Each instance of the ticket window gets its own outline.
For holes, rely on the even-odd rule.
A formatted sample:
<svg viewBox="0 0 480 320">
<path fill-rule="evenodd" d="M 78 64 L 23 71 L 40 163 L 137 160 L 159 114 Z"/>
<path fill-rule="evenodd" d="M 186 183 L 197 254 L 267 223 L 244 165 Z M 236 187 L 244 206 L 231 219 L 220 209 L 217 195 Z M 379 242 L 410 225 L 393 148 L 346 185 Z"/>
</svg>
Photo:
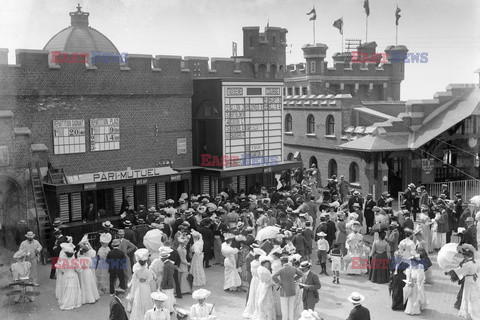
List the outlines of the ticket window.
<svg viewBox="0 0 480 320">
<path fill-rule="evenodd" d="M 90 203 L 93 203 L 95 212 L 97 212 L 101 209 L 105 210 L 105 216 L 109 216 L 114 215 L 114 195 L 113 189 L 101 189 L 99 190 L 95 190 L 87 191 L 83 192 L 84 203 L 83 208 L 83 212 L 87 210 Z"/>
<path fill-rule="evenodd" d="M 140 205 L 146 206 L 144 207 L 147 208 L 148 196 L 148 185 L 136 185 L 134 188 L 135 197 L 134 198 L 135 202 L 134 207 L 137 208 Z"/>
</svg>

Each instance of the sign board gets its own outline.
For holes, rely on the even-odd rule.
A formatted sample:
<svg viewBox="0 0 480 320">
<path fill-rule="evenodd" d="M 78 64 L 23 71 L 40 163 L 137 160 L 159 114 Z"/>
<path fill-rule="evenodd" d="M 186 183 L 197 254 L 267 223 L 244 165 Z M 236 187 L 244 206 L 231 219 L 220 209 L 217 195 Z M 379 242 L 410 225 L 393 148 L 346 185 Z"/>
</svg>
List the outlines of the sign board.
<svg viewBox="0 0 480 320">
<path fill-rule="evenodd" d="M 177 141 L 177 154 L 186 154 L 187 152 L 187 145 L 186 138 L 178 138 Z"/>
<path fill-rule="evenodd" d="M 173 175 L 171 176 L 170 177 L 170 181 L 181 181 L 181 175 Z"/>
<path fill-rule="evenodd" d="M 95 183 L 90 183 L 88 184 L 84 184 L 84 190 L 95 190 L 97 188 L 97 184 Z"/>
<path fill-rule="evenodd" d="M 86 152 L 85 131 L 85 120 L 81 119 L 74 120 L 53 120 L 53 136 L 54 154 L 61 154 L 84 153 Z"/>
<path fill-rule="evenodd" d="M 115 150 L 120 149 L 120 127 L 119 118 L 98 118 L 96 119 L 90 119 L 90 131 L 91 151 L 98 151 Z"/>
<path fill-rule="evenodd" d="M 422 171 L 422 184 L 431 183 L 435 182 L 435 174 L 434 170 L 435 168 L 434 163 L 435 165 L 435 160 L 432 158 L 428 158 L 426 159 L 421 159 Z"/>
<path fill-rule="evenodd" d="M 93 173 L 73 176 L 67 176 L 67 179 L 70 184 L 77 184 L 84 183 L 84 184 L 101 182 L 110 181 L 114 181 L 132 179 L 140 179 L 135 181 L 138 183 L 143 184 L 145 178 L 154 177 L 176 175 L 180 176 L 179 180 L 181 180 L 181 176 L 174 170 L 170 167 L 156 167 L 158 168 L 137 169 L 135 170 L 131 169 L 120 171 L 114 171 Z"/>
<path fill-rule="evenodd" d="M 137 179 L 136 181 L 136 185 L 146 185 L 148 183 L 148 179 Z"/>
<path fill-rule="evenodd" d="M 243 166 L 247 167 L 275 165 L 282 161 L 283 147 L 283 113 L 283 83 L 267 82 L 263 83 L 241 82 L 225 82 L 223 86 L 223 140 L 224 156 L 230 159 L 238 159 L 238 161 L 227 161 L 225 168 Z"/>
</svg>

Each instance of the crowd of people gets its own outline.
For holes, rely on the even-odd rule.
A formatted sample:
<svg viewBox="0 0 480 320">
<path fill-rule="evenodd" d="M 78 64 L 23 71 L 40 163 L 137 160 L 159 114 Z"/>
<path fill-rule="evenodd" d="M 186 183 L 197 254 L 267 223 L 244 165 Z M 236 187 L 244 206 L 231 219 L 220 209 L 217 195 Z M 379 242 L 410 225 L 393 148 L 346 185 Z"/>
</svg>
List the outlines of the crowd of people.
<svg viewBox="0 0 480 320">
<path fill-rule="evenodd" d="M 76 246 L 70 237 L 62 235 L 61 226 L 57 224 L 54 243 L 50 249 L 53 263 L 51 278 L 56 280 L 56 295 L 61 309 L 69 310 L 87 303 L 95 303 L 102 294 L 112 294 L 111 319 L 126 319 L 126 313 L 130 313 L 129 319 L 169 319 L 174 312 L 178 319 L 188 315 L 194 320 L 215 319 L 214 304 L 204 303 L 211 293 L 203 288 L 209 281 L 204 272 L 213 263 L 224 267 L 223 289 L 228 292 L 236 291 L 247 292 L 243 318 L 257 320 L 273 320 L 280 316 L 283 320 L 319 319 L 315 308 L 320 299 L 321 277 L 332 275 L 332 283 L 339 285 L 342 274 L 365 275 L 374 283 L 386 284 L 392 297 L 392 310 L 401 310 L 410 315 L 420 314 L 428 305 L 424 284 L 433 284 L 430 254 L 458 238 L 460 252 L 464 257 L 458 268 L 449 272 L 452 280 L 461 281 L 460 297 L 455 306 L 465 318 L 480 319 L 480 309 L 475 302 L 480 296 L 480 281 L 476 282 L 478 270 L 473 254 L 478 249 L 475 216 L 464 203 L 460 193 L 452 201 L 446 187 L 439 196 L 429 196 L 425 188 L 410 184 L 404 193 L 400 211 L 392 210 L 393 198 L 385 191 L 376 202 L 371 194 L 361 195 L 359 190 L 352 189 L 342 176 L 329 178 L 325 189 L 318 186 L 316 167 L 282 175 L 282 187 L 269 189 L 259 186 L 247 193 L 242 190 L 236 194 L 229 186 L 213 198 L 207 194 L 189 196 L 185 194 L 177 201 L 170 199 L 158 208 L 139 206 L 137 212 L 126 198 L 120 214 L 123 228 L 116 231 L 108 220 L 102 224 L 104 228 L 94 240 L 85 236 Z M 15 256 L 19 263 L 28 257 L 36 257 L 41 247 L 30 231 Z M 348 299 L 354 306 L 348 319 L 370 319 L 370 312 L 361 304 L 365 297 L 353 291 Z M 176 302 L 187 293 L 199 302 L 187 310 L 177 307 Z M 29 258 L 29 263 L 14 267 L 16 274 L 25 274 L 19 270 L 27 267 L 35 284 L 35 263 Z M 158 231 L 158 245 L 154 248 L 146 244 L 145 238 L 152 229 Z M 313 272 L 311 266 L 316 263 L 321 267 L 320 275 Z M 126 294 L 127 305 L 124 309 L 119 294 Z"/>
</svg>

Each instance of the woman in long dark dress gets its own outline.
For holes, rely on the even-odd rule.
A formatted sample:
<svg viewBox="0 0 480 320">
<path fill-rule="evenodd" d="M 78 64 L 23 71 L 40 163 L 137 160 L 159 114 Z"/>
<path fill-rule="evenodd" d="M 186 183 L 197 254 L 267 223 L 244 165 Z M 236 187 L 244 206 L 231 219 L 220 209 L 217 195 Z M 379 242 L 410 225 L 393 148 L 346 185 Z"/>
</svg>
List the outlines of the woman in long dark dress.
<svg viewBox="0 0 480 320">
<path fill-rule="evenodd" d="M 379 240 L 375 241 L 373 244 L 371 252 L 371 259 L 369 279 L 374 283 L 388 283 L 390 276 L 390 247 L 388 243 L 385 239 L 386 233 L 382 230 L 379 234 Z"/>
<path fill-rule="evenodd" d="M 392 264 L 395 267 L 391 277 L 389 286 L 389 290 L 392 296 L 392 310 L 397 310 L 404 311 L 405 307 L 403 296 L 403 288 L 405 285 L 406 276 L 404 272 L 408 265 L 404 263 L 401 263 L 401 257 L 399 257 L 400 262 L 396 264 L 394 260 Z"/>
</svg>

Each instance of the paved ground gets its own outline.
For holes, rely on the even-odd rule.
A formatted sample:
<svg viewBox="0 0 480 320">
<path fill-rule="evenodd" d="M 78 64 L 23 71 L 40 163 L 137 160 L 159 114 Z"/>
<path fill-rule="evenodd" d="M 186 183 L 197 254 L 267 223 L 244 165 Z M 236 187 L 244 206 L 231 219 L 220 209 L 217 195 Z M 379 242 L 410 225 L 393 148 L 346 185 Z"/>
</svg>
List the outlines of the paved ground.
<svg viewBox="0 0 480 320">
<path fill-rule="evenodd" d="M 366 296 L 365 306 L 371 310 L 372 319 L 386 319 L 391 320 L 412 318 L 402 312 L 391 311 L 387 285 L 374 284 L 367 280 L 367 275 L 353 276 L 341 275 L 341 284 L 333 285 L 331 277 L 321 276 L 322 288 L 320 292 L 321 299 L 316 309 L 325 320 L 333 320 L 346 319 L 352 306 L 346 299 L 351 291 L 358 291 Z M 96 303 L 92 305 L 86 305 L 72 311 L 63 311 L 59 310 L 54 294 L 55 281 L 49 279 L 49 265 L 41 267 L 39 274 L 42 294 L 38 297 L 36 302 L 25 305 L 13 305 L 5 295 L 4 285 L 11 277 L 6 266 L 0 268 L 0 279 L 2 286 L 0 302 L 1 319 L 66 319 L 70 320 L 99 319 L 108 319 L 108 306 L 110 299 L 109 295 L 104 296 Z M 426 287 L 427 298 L 430 303 L 428 309 L 421 315 L 417 317 L 420 319 L 433 319 L 437 320 L 458 318 L 457 311 L 453 307 L 459 286 L 451 282 L 435 264 L 435 255 L 431 255 L 434 265 L 434 273 L 435 284 Z M 214 266 L 206 270 L 207 278 L 207 288 L 213 292 L 211 300 L 216 303 L 216 314 L 220 320 L 240 320 L 245 303 L 245 293 L 227 293 L 222 290 L 223 280 L 223 269 L 219 266 Z M 190 296 L 186 296 L 178 301 L 179 305 L 189 308 L 194 302 Z M 0 263 L 9 263 L 11 255 L 5 252 L 0 252 Z M 313 271 L 318 272 L 319 267 L 315 266 Z"/>
</svg>

